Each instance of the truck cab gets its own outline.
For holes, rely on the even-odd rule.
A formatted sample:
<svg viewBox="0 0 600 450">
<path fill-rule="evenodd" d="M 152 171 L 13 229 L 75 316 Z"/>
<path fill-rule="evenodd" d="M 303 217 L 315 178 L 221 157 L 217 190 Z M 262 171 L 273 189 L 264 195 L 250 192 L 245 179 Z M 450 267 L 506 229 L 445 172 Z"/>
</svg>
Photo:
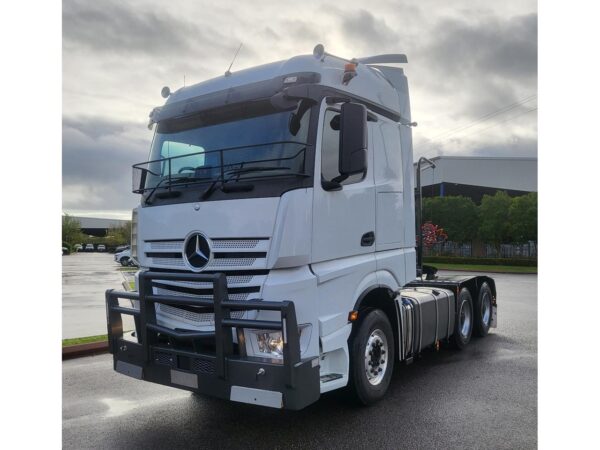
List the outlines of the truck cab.
<svg viewBox="0 0 600 450">
<path fill-rule="evenodd" d="M 492 280 L 450 281 L 432 286 L 416 285 L 415 214 L 411 120 L 408 86 L 403 69 L 382 64 L 407 62 L 404 55 L 389 55 L 349 60 L 329 55 L 318 45 L 313 53 L 221 76 L 174 92 L 163 88 L 167 103 L 151 112 L 149 126 L 155 129 L 148 161 L 134 165 L 134 192 L 140 194 L 140 205 L 134 210 L 132 252 L 141 267 L 136 277 L 138 293 L 107 292 L 109 340 L 116 370 L 133 377 L 232 400 L 281 408 L 300 409 L 317 400 L 322 393 L 350 385 L 360 402 L 368 404 L 384 396 L 395 361 L 409 360 L 425 347 L 450 338 L 469 319 L 468 338 L 476 324 L 477 298 L 486 285 L 487 327 L 495 324 L 495 288 Z M 134 315 L 136 331 L 124 334 L 120 315 Z M 423 341 L 423 334 L 433 317 L 425 305 L 435 306 L 435 334 Z M 471 295 L 470 316 L 457 306 L 460 296 Z M 419 339 L 416 325 L 408 328 L 418 316 L 422 319 Z M 403 297 L 401 290 L 412 282 L 411 294 Z"/>
</svg>

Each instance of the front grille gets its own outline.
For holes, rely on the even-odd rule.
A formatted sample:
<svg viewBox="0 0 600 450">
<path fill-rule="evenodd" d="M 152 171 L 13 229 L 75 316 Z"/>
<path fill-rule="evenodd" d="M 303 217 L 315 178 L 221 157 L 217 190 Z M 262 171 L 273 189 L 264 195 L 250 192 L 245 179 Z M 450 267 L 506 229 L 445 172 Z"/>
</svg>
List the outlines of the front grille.
<svg viewBox="0 0 600 450">
<path fill-rule="evenodd" d="M 213 240 L 213 248 L 218 249 L 255 249 L 258 245 L 260 241 L 257 239 L 240 239 L 236 240 L 230 239 L 223 239 L 221 240 Z"/>
<path fill-rule="evenodd" d="M 172 354 L 158 351 L 154 351 L 154 360 L 157 364 L 166 365 L 171 367 L 175 367 L 175 358 Z"/>
<path fill-rule="evenodd" d="M 218 271 L 223 270 L 255 270 L 266 269 L 268 248 L 270 240 L 266 238 L 239 238 L 235 239 L 223 238 L 211 238 L 210 243 L 213 257 L 207 266 L 206 270 Z M 167 269 L 174 268 L 178 269 L 186 267 L 182 255 L 184 239 L 170 239 L 166 240 L 149 240 L 144 242 L 144 255 L 147 260 L 147 265 L 153 268 L 162 268 Z"/>
<path fill-rule="evenodd" d="M 240 266 L 249 267 L 253 267 L 258 258 L 220 258 L 218 259 L 214 259 L 205 267 L 212 269 L 223 267 L 227 267 Z"/>
<path fill-rule="evenodd" d="M 213 298 L 211 294 L 201 295 L 176 290 L 172 290 L 163 288 L 156 288 L 155 291 L 156 294 L 161 295 L 180 296 L 194 298 L 205 299 L 209 300 Z M 233 293 L 228 295 L 230 300 L 241 301 L 247 300 L 251 293 L 247 292 L 240 293 Z"/>
<path fill-rule="evenodd" d="M 196 358 L 194 358 L 191 367 L 192 371 L 197 372 L 209 374 L 213 374 L 215 371 L 215 365 L 214 361 Z"/>
<path fill-rule="evenodd" d="M 206 272 L 222 272 L 226 274 L 230 300 L 243 301 L 261 297 L 262 286 L 268 272 L 266 268 L 270 240 L 266 238 L 210 238 L 212 257 L 205 269 Z M 144 242 L 144 251 L 148 265 L 152 270 L 169 269 L 187 270 L 182 253 L 184 239 L 166 239 L 164 240 L 149 240 Z M 171 326 L 161 318 L 183 322 L 193 329 L 200 327 L 214 327 L 214 314 L 196 312 L 189 308 L 177 307 L 156 303 L 157 319 L 160 325 Z M 206 299 L 212 300 L 212 283 L 176 281 L 162 281 L 157 279 L 153 288 L 154 294 Z M 231 318 L 241 318 L 253 312 L 245 313 L 241 311 L 232 311 Z"/>
</svg>

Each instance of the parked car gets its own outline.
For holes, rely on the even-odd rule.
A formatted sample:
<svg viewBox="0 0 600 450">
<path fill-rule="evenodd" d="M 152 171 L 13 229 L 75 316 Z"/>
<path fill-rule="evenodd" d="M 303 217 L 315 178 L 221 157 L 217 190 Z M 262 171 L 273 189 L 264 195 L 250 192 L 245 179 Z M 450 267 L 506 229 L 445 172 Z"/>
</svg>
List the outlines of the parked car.
<svg viewBox="0 0 600 450">
<path fill-rule="evenodd" d="M 115 253 L 119 253 L 125 250 L 126 250 L 130 249 L 130 245 L 126 244 L 128 245 L 120 245 L 115 248 Z"/>
<path fill-rule="evenodd" d="M 75 244 L 74 247 L 73 247 L 76 252 L 79 252 L 83 250 L 83 245 L 81 244 Z"/>
<path fill-rule="evenodd" d="M 120 263 L 123 266 L 128 266 L 131 258 L 131 253 L 130 249 L 126 249 L 118 253 L 115 253 L 114 258 L 115 261 Z"/>
<path fill-rule="evenodd" d="M 63 246 L 62 249 L 62 253 L 63 257 L 65 255 L 69 255 L 70 253 L 69 249 L 68 248 Z"/>
<path fill-rule="evenodd" d="M 94 245 L 90 243 L 88 243 L 87 245 L 86 243 L 85 250 L 86 252 L 90 251 L 94 251 Z"/>
<path fill-rule="evenodd" d="M 102 252 L 106 251 L 106 246 L 103 244 L 99 244 L 97 247 L 97 251 Z"/>
</svg>

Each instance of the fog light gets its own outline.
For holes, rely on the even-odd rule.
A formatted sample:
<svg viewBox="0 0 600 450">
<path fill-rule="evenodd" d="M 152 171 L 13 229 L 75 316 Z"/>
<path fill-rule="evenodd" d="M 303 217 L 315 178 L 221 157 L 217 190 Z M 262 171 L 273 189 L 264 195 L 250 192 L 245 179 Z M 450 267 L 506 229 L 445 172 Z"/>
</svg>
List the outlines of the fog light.
<svg viewBox="0 0 600 450">
<path fill-rule="evenodd" d="M 279 330 L 278 332 L 260 332 L 256 333 L 259 352 L 269 354 L 272 356 L 281 357 L 283 354 L 283 339 L 282 334 Z"/>
<path fill-rule="evenodd" d="M 260 330 L 252 329 L 245 329 L 244 332 L 250 344 L 250 352 L 257 356 L 262 356 L 280 359 L 283 358 L 283 349 L 284 343 L 283 336 L 281 331 Z M 302 324 L 298 326 L 301 353 L 306 351 L 310 340 L 312 327 L 312 324 Z"/>
</svg>

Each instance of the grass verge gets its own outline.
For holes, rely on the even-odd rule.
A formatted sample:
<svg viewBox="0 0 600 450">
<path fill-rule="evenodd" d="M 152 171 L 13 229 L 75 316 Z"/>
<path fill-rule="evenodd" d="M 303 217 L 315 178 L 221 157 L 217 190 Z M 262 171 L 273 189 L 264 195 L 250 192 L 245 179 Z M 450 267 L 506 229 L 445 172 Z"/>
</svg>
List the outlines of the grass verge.
<svg viewBox="0 0 600 450">
<path fill-rule="evenodd" d="M 107 335 L 106 334 L 102 335 L 91 336 L 78 338 L 62 339 L 62 347 L 64 347 L 82 344 L 100 342 L 107 341 Z"/>
<path fill-rule="evenodd" d="M 424 261 L 424 264 L 433 266 L 441 270 L 458 270 L 463 271 L 484 272 L 507 273 L 537 274 L 537 267 L 519 266 L 486 265 L 462 264 L 439 263 L 435 263 Z"/>
</svg>

